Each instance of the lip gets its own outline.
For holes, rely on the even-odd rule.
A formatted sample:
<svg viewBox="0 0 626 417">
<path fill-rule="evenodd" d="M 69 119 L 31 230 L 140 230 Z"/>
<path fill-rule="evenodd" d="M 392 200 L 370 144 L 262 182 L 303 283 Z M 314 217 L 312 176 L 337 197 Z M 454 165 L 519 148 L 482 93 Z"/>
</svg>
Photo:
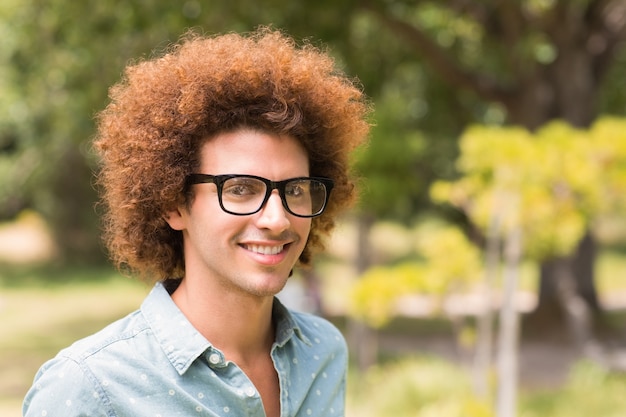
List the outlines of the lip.
<svg viewBox="0 0 626 417">
<path fill-rule="evenodd" d="M 282 262 L 287 256 L 292 242 L 247 242 L 239 244 L 239 247 L 243 249 L 246 253 L 258 263 L 264 265 L 276 265 Z"/>
</svg>

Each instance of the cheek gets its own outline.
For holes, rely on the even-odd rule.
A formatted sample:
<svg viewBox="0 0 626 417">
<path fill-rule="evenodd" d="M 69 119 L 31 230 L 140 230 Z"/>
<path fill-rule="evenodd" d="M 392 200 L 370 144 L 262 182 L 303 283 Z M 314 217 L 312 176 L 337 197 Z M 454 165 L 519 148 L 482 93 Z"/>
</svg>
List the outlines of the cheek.
<svg viewBox="0 0 626 417">
<path fill-rule="evenodd" d="M 204 245 L 211 246 L 226 237 L 235 233 L 238 229 L 237 219 L 223 212 L 218 207 L 217 210 L 213 207 L 209 206 L 205 207 L 198 206 L 193 208 L 192 215 L 187 218 L 188 233 L 193 236 L 193 239 L 203 242 Z"/>
<path fill-rule="evenodd" d="M 293 225 L 294 230 L 302 237 L 302 248 L 305 245 L 309 235 L 311 229 L 312 219 L 298 218 Z"/>
</svg>

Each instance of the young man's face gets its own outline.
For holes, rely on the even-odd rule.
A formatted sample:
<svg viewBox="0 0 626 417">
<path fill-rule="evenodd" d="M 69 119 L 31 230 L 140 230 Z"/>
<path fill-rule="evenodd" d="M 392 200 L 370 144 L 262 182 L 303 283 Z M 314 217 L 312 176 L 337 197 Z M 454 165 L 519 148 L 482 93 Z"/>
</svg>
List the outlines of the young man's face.
<svg viewBox="0 0 626 417">
<path fill-rule="evenodd" d="M 226 213 L 219 205 L 216 185 L 212 183 L 193 184 L 195 197 L 191 205 L 169 214 L 168 221 L 173 228 L 183 232 L 185 261 L 185 279 L 210 280 L 211 285 L 227 291 L 241 292 L 260 297 L 273 296 L 283 288 L 306 243 L 312 220 L 291 215 L 284 208 L 277 190 L 273 190 L 269 199 L 258 213 L 242 216 Z M 257 176 L 276 181 L 309 175 L 309 165 L 306 151 L 295 138 L 274 135 L 251 130 L 238 130 L 234 132 L 220 134 L 206 142 L 201 149 L 201 164 L 198 173 L 213 175 L 244 174 Z"/>
</svg>

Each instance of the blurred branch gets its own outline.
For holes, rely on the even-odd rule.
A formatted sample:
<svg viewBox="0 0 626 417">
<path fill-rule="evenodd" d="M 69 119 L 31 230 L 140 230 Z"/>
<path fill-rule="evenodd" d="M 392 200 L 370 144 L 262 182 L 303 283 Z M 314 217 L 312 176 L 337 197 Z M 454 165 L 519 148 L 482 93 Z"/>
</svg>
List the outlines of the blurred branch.
<svg viewBox="0 0 626 417">
<path fill-rule="evenodd" d="M 602 79 L 610 67 L 617 51 L 623 44 L 626 40 L 626 1 L 622 0 L 598 0 L 590 3 L 587 12 L 588 25 L 590 29 L 590 34 L 587 44 L 587 48 L 596 58 L 594 64 L 594 72 L 597 79 Z"/>
<path fill-rule="evenodd" d="M 388 10 L 369 0 L 365 0 L 361 2 L 363 8 L 373 15 L 377 20 L 406 42 L 412 48 L 434 69 L 443 80 L 453 86 L 472 91 L 486 99 L 501 102 L 505 101 L 508 94 L 507 90 L 504 89 L 491 77 L 465 70 L 440 46 L 427 34 L 421 29 L 395 16 Z"/>
<path fill-rule="evenodd" d="M 528 29 L 527 19 L 521 9 L 520 2 L 512 2 L 508 0 L 497 0 L 495 6 L 495 17 L 492 19 L 498 21 L 497 26 L 500 28 L 496 31 L 487 29 L 487 31 L 493 35 L 498 36 L 498 32 L 502 32 L 502 39 L 509 51 L 514 51 L 519 45 L 525 33 Z M 517 53 L 510 53 L 506 55 L 510 71 L 522 76 L 519 72 L 525 67 L 522 62 L 524 59 L 522 55 Z"/>
</svg>

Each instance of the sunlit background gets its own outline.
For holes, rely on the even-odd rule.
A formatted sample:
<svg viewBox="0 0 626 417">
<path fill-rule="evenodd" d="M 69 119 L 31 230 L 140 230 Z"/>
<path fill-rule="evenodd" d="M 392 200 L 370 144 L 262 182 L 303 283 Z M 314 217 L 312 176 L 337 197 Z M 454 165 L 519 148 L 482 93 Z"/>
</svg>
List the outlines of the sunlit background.
<svg viewBox="0 0 626 417">
<path fill-rule="evenodd" d="M 121 78 L 126 63 L 162 52 L 188 30 L 209 34 L 250 31 L 265 24 L 329 50 L 346 73 L 358 79 L 374 107 L 370 145 L 355 155 L 355 170 L 362 179 L 359 205 L 341 220 L 313 270 L 296 274 L 280 297 L 290 306 L 328 317 L 344 332 L 352 351 L 347 414 L 351 417 L 623 416 L 626 408 L 626 180 L 626 0 L 423 1 L 411 0 L 320 0 L 315 2 L 232 0 L 199 1 L 133 0 L 126 1 L 4 0 L 0 3 L 0 370 L 0 416 L 20 416 L 21 401 L 39 366 L 63 347 L 137 308 L 150 288 L 111 269 L 100 240 L 97 194 L 92 182 L 98 164 L 90 148 L 95 114 L 107 104 L 107 89 Z"/>
</svg>

